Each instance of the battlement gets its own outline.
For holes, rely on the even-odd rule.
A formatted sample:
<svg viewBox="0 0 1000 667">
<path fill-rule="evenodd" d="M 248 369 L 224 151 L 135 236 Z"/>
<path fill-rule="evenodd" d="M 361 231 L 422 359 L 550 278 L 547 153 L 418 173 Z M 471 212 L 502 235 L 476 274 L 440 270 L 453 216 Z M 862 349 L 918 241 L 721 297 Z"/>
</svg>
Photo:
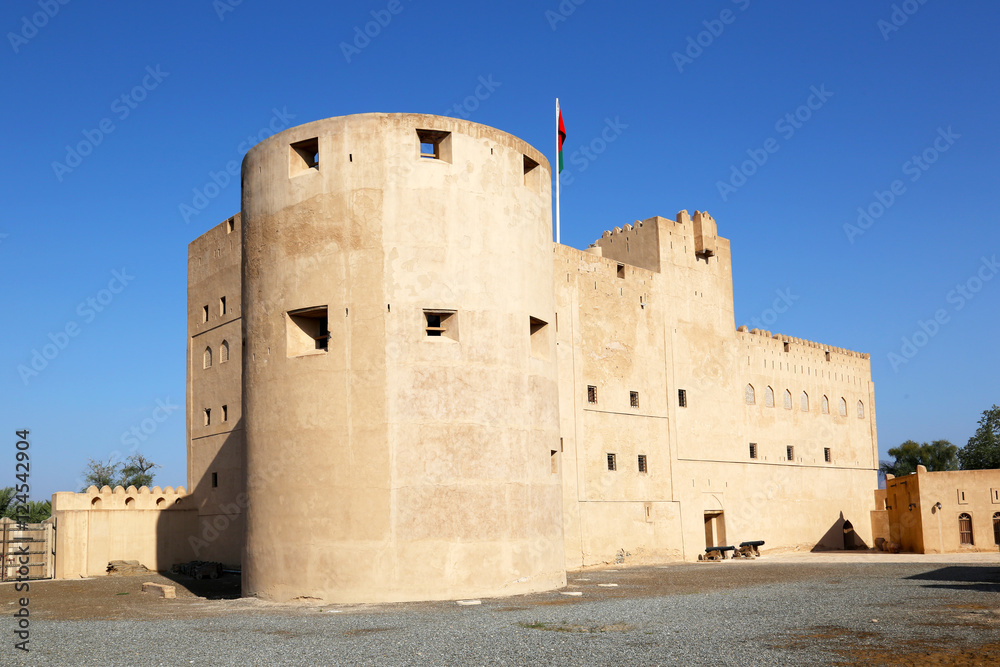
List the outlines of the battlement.
<svg viewBox="0 0 1000 667">
<path fill-rule="evenodd" d="M 666 238 L 675 235 L 691 239 L 695 259 L 707 261 L 718 253 L 719 240 L 716 222 L 708 212 L 696 211 L 692 217 L 687 210 L 680 210 L 674 220 L 656 216 L 630 224 L 604 231 L 601 237 L 586 251 L 618 261 L 660 273 L 662 259 L 673 246 Z M 688 247 L 686 243 L 681 243 L 682 248 Z"/>
<path fill-rule="evenodd" d="M 750 329 L 745 325 L 738 327 L 737 331 L 759 337 L 756 342 L 771 342 L 776 346 L 781 345 L 784 351 L 792 351 L 790 346 L 795 345 L 800 347 L 813 349 L 828 355 L 836 355 L 864 360 L 870 360 L 870 354 L 858 352 L 786 335 L 756 328 Z"/>
<path fill-rule="evenodd" d="M 189 495 L 183 485 L 176 488 L 169 486 L 162 489 L 158 485 L 151 489 L 146 486 L 136 487 L 130 486 L 126 489 L 121 486 L 112 488 L 106 485 L 101 488 L 92 485 L 83 493 L 59 492 L 53 495 L 53 512 L 71 510 L 107 510 L 111 509 L 130 510 L 164 510 L 176 508 L 189 509 L 188 505 L 180 502 Z"/>
</svg>

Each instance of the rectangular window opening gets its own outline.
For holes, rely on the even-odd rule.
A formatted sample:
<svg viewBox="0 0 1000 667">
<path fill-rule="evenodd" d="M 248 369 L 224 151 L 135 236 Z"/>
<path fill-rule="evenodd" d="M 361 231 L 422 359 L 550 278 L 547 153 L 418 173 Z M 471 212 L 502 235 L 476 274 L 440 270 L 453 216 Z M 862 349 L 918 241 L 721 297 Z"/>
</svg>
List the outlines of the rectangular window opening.
<svg viewBox="0 0 1000 667">
<path fill-rule="evenodd" d="M 228 220 L 227 225 L 227 234 L 232 233 L 234 230 L 234 218 L 233 220 L 232 218 Z"/>
<path fill-rule="evenodd" d="M 682 389 L 678 389 L 678 397 L 679 407 L 687 407 L 686 390 Z"/>
<path fill-rule="evenodd" d="M 827 464 L 832 462 L 832 456 L 831 449 L 829 448 L 824 448 L 824 460 Z"/>
<path fill-rule="evenodd" d="M 218 486 L 218 473 L 216 472 L 212 472 L 211 475 L 211 484 L 212 488 L 217 488 Z"/>
<path fill-rule="evenodd" d="M 320 159 L 318 138 L 313 138 L 290 144 L 289 176 L 294 176 L 302 174 L 314 169 L 318 171 Z"/>
<path fill-rule="evenodd" d="M 209 307 L 210 306 L 207 305 L 203 306 L 203 311 L 202 313 L 203 317 L 202 321 L 203 323 L 207 323 L 209 319 Z"/>
<path fill-rule="evenodd" d="M 558 474 L 558 452 L 555 450 L 550 450 L 550 465 L 552 474 Z"/>
<path fill-rule="evenodd" d="M 638 455 L 637 460 L 638 458 L 638 473 L 648 473 L 647 462 L 647 455 Z"/>
<path fill-rule="evenodd" d="M 621 279 L 625 279 L 625 265 L 621 263 L 617 263 L 617 277 Z"/>
<path fill-rule="evenodd" d="M 294 357 L 327 352 L 329 348 L 330 333 L 328 319 L 328 308 L 324 305 L 287 312 L 286 326 L 287 330 L 287 357 Z"/>
<path fill-rule="evenodd" d="M 204 426 L 211 426 L 211 409 L 204 409 L 203 415 L 204 417 Z"/>
<path fill-rule="evenodd" d="M 597 390 L 596 386 L 588 386 L 587 390 L 588 402 L 590 404 L 597 404 Z"/>
<path fill-rule="evenodd" d="M 639 408 L 639 393 L 635 391 L 630 391 L 630 408 Z"/>
<path fill-rule="evenodd" d="M 220 315 L 226 315 L 227 309 L 226 296 L 221 296 L 219 304 L 220 311 Z"/>
<path fill-rule="evenodd" d="M 758 454 L 757 443 L 749 443 L 749 455 L 750 459 L 758 459 Z"/>
<path fill-rule="evenodd" d="M 531 356 L 541 359 L 549 359 L 549 343 L 548 326 L 547 322 L 533 317 L 529 317 L 529 332 Z"/>
<path fill-rule="evenodd" d="M 787 446 L 786 449 L 786 459 L 791 462 L 794 461 L 794 446 Z"/>
<path fill-rule="evenodd" d="M 426 130 L 416 129 L 419 143 L 419 156 L 421 159 L 434 160 L 452 163 L 451 144 L 451 133 L 446 131 Z"/>
<path fill-rule="evenodd" d="M 227 422 L 228 420 L 228 406 L 223 404 L 222 409 L 222 422 Z"/>
<path fill-rule="evenodd" d="M 616 454 L 612 453 L 607 453 L 607 465 L 609 471 L 616 471 Z"/>
<path fill-rule="evenodd" d="M 531 190 L 535 192 L 539 192 L 541 188 L 541 170 L 538 163 L 526 155 L 523 155 L 523 184 Z"/>
<path fill-rule="evenodd" d="M 442 337 L 457 341 L 458 339 L 458 321 L 457 312 L 452 310 L 424 310 L 425 330 L 425 337 Z"/>
</svg>

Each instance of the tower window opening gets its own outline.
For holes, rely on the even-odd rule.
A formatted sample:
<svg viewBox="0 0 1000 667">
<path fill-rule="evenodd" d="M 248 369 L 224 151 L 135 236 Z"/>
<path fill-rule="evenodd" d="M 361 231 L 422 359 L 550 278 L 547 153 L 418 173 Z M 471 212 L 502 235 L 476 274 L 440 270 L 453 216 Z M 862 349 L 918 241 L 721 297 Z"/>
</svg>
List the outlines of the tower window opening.
<svg viewBox="0 0 1000 667">
<path fill-rule="evenodd" d="M 328 351 L 330 335 L 328 320 L 328 309 L 325 305 L 287 312 L 286 324 L 287 332 L 287 357 L 293 357 Z"/>
<path fill-rule="evenodd" d="M 426 337 L 442 337 L 457 341 L 458 339 L 458 319 L 456 311 L 432 310 L 424 310 L 425 327 L 424 328 Z"/>
<path fill-rule="evenodd" d="M 452 161 L 451 148 L 451 133 L 446 131 L 426 130 L 418 129 L 416 131 L 419 143 L 419 156 L 421 159 L 434 160 L 438 160 L 449 163 Z"/>
<path fill-rule="evenodd" d="M 290 152 L 289 175 L 293 176 L 305 173 L 312 169 L 319 169 L 320 162 L 319 145 L 318 138 L 313 138 L 290 144 Z"/>
</svg>

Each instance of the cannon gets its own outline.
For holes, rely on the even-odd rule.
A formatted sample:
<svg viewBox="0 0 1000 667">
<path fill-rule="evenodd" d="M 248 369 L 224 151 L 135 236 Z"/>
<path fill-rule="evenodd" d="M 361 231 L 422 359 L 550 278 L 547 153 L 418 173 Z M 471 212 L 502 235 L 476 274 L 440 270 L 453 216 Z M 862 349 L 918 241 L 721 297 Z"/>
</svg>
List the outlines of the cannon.
<svg viewBox="0 0 1000 667">
<path fill-rule="evenodd" d="M 743 557 L 747 558 L 760 556 L 759 549 L 765 543 L 762 539 L 757 541 L 746 541 L 741 543 L 739 549 L 734 552 L 734 557 Z"/>
<path fill-rule="evenodd" d="M 735 554 L 735 547 L 731 546 L 713 546 L 711 547 L 706 547 L 705 553 L 700 556 L 700 559 L 706 561 L 720 561 L 726 559 L 726 552 L 733 551 Z"/>
</svg>

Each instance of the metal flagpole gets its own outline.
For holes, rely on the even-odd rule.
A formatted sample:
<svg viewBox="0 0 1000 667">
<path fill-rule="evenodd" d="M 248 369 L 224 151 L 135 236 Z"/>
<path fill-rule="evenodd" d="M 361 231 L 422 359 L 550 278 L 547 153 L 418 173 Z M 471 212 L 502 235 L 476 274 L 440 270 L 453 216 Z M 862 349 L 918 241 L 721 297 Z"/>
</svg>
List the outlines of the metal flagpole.
<svg viewBox="0 0 1000 667">
<path fill-rule="evenodd" d="M 558 98 L 556 98 L 556 140 L 557 148 L 555 173 L 556 185 L 556 196 L 555 201 L 556 205 L 555 232 L 555 240 L 558 245 L 561 241 L 560 236 L 560 184 L 559 161 L 560 157 L 559 153 L 560 149 L 559 142 L 560 142 L 559 131 L 559 119 L 560 111 Z"/>
</svg>

